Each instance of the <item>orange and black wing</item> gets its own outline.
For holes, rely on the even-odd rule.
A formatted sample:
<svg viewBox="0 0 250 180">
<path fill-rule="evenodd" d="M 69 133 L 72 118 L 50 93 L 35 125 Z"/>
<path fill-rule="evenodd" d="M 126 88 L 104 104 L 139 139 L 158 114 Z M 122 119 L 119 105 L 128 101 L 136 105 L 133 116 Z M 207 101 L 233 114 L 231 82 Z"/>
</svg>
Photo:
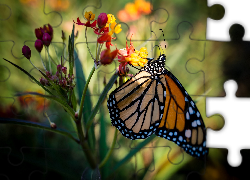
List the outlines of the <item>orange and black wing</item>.
<svg viewBox="0 0 250 180">
<path fill-rule="evenodd" d="M 165 88 L 162 84 L 158 84 L 156 80 L 151 78 L 151 74 L 144 70 L 142 70 L 124 84 L 116 89 L 111 93 L 107 102 L 112 124 L 114 126 L 120 131 L 123 136 L 132 140 L 139 139 L 144 139 L 148 137 L 154 133 L 159 125 L 161 119 L 163 115 L 164 110 L 165 98 L 163 96 Z M 158 91 L 163 92 L 158 96 Z"/>
<path fill-rule="evenodd" d="M 155 133 L 158 136 L 172 141 L 184 149 L 190 155 L 198 157 L 202 157 L 209 152 L 206 146 L 206 129 L 202 118 L 199 111 L 191 98 L 182 85 L 174 75 L 169 71 L 165 70 L 163 74 L 160 77 L 160 83 L 166 87 L 166 96 L 163 116 L 157 129 Z"/>
</svg>

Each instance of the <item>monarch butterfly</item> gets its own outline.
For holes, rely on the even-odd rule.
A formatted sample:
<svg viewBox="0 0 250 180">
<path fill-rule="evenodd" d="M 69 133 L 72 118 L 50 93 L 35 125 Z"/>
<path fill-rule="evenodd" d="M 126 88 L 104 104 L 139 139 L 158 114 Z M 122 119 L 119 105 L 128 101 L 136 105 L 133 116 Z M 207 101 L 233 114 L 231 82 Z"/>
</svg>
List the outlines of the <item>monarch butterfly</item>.
<svg viewBox="0 0 250 180">
<path fill-rule="evenodd" d="M 107 102 L 112 124 L 114 126 L 120 131 L 123 136 L 132 140 L 139 139 L 143 139 L 147 138 L 153 134 L 166 139 L 172 141 L 181 147 L 189 154 L 195 157 L 201 158 L 208 153 L 208 149 L 206 147 L 206 129 L 200 113 L 195 104 L 182 85 L 174 75 L 165 68 L 165 61 L 166 57 L 163 53 L 157 60 L 149 59 L 147 65 L 140 70 L 137 74 L 121 86 L 117 88 L 111 93 Z"/>
</svg>

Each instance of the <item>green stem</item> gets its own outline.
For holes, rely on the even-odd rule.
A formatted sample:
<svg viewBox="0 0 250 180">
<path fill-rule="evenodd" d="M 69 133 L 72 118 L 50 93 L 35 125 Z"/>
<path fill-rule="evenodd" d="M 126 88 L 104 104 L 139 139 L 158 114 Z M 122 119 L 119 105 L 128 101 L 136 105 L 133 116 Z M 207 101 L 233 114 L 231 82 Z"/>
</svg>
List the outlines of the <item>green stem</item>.
<svg viewBox="0 0 250 180">
<path fill-rule="evenodd" d="M 84 103 L 85 98 L 88 86 L 88 85 L 93 74 L 95 70 L 95 66 L 93 66 L 93 67 L 86 82 L 82 95 L 81 102 L 80 102 L 79 117 L 78 121 L 81 121 L 82 114 Z"/>
<path fill-rule="evenodd" d="M 90 149 L 86 140 L 85 139 L 82 128 L 82 125 L 81 121 L 78 120 L 76 123 L 78 134 L 80 141 L 80 143 L 85 154 L 86 158 L 88 161 L 92 169 L 95 169 L 97 166 L 96 161 L 93 156 L 92 153 L 91 149 Z"/>
<path fill-rule="evenodd" d="M 65 130 L 60 128 L 53 129 L 48 125 L 40 123 L 33 122 L 17 119 L 8 118 L 4 118 L 0 117 L 0 124 L 10 124 L 21 125 L 23 126 L 35 128 L 42 129 L 56 133 L 66 136 L 73 140 L 78 144 L 80 143 L 80 140 L 76 138 L 71 134 Z"/>
<path fill-rule="evenodd" d="M 85 30 L 85 35 L 86 43 L 88 50 L 91 56 L 94 61 L 95 63 L 96 61 L 92 54 L 88 45 L 87 36 L 86 32 L 87 34 L 87 26 Z"/>
<path fill-rule="evenodd" d="M 49 48 L 47 46 L 46 48 L 48 56 L 49 65 L 49 69 L 50 73 L 52 73 L 51 64 L 51 62 L 49 52 Z"/>
<path fill-rule="evenodd" d="M 108 160 L 112 153 L 116 142 L 118 131 L 118 130 L 116 127 L 114 137 L 111 147 L 109 151 L 101 163 L 100 162 L 99 168 L 102 168 L 103 166 Z"/>
<path fill-rule="evenodd" d="M 47 71 L 46 68 L 46 67 L 41 56 L 41 53 L 39 53 L 43 67 L 44 67 L 45 71 Z"/>
</svg>

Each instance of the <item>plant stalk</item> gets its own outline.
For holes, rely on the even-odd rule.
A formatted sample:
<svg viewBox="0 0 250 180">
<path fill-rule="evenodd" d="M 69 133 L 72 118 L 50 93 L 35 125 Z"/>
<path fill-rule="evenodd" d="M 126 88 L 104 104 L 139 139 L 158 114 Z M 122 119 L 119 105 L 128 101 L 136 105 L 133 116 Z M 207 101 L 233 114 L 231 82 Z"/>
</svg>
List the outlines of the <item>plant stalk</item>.
<svg viewBox="0 0 250 180">
<path fill-rule="evenodd" d="M 78 134 L 80 141 L 80 143 L 85 154 L 86 158 L 87 159 L 89 163 L 91 168 L 94 169 L 97 167 L 96 161 L 93 156 L 92 152 L 88 145 L 87 141 L 85 139 L 82 128 L 82 124 L 81 121 L 78 120 L 76 123 Z"/>
<path fill-rule="evenodd" d="M 106 155 L 102 162 L 99 164 L 99 168 L 102 168 L 103 166 L 108 160 L 112 153 L 116 142 L 118 131 L 117 127 L 115 130 L 114 138 L 111 146 L 108 153 Z"/>
</svg>

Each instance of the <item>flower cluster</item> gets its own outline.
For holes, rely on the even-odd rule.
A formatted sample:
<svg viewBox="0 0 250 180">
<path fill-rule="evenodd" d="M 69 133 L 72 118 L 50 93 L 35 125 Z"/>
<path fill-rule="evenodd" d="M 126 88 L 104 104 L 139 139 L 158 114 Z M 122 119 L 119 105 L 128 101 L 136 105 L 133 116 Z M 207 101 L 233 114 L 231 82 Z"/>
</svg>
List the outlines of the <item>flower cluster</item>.
<svg viewBox="0 0 250 180">
<path fill-rule="evenodd" d="M 73 73 L 72 75 L 68 74 L 67 73 L 67 67 L 65 67 L 61 65 L 57 65 L 57 71 L 55 75 L 53 75 L 48 71 L 46 71 L 46 76 L 52 81 L 59 86 L 66 90 L 66 92 L 70 91 L 71 89 L 72 91 L 75 86 L 74 79 L 75 78 Z M 40 83 L 45 86 L 51 86 L 48 80 L 47 79 L 42 77 L 40 80 Z"/>
<path fill-rule="evenodd" d="M 125 22 L 134 21 L 138 19 L 144 14 L 150 14 L 151 12 L 152 7 L 151 3 L 144 0 L 135 0 L 135 2 L 133 3 L 127 3 L 124 9 L 119 11 L 118 13 L 118 17 L 121 21 Z"/>
<path fill-rule="evenodd" d="M 148 55 L 147 49 L 144 47 L 141 48 L 140 51 L 136 50 L 133 45 L 130 38 L 130 46 L 128 47 L 127 41 L 126 44 L 126 48 L 118 51 L 118 61 L 120 62 L 119 69 L 119 74 L 122 75 L 126 75 L 128 70 L 126 67 L 128 63 L 134 66 L 140 66 L 144 67 L 144 63 L 145 65 L 147 63 L 147 59 L 146 59 Z"/>
<path fill-rule="evenodd" d="M 89 12 L 85 12 L 85 17 L 87 21 L 86 23 L 82 23 L 79 18 L 78 16 L 77 20 L 76 24 L 81 25 L 92 28 L 95 34 L 98 36 L 97 40 L 97 44 L 102 45 L 104 42 L 106 46 L 106 49 L 101 52 L 100 55 L 100 63 L 104 65 L 111 64 L 114 59 L 117 56 L 118 50 L 111 51 L 109 46 L 113 46 L 111 43 L 111 39 L 116 39 L 111 36 L 115 33 L 117 34 L 121 32 L 121 24 L 116 23 L 116 18 L 111 14 L 102 13 L 101 12 L 96 21 L 95 18 L 95 13 L 94 15 L 91 11 Z M 90 22 L 93 21 L 92 23 Z"/>
<path fill-rule="evenodd" d="M 35 34 L 37 38 L 37 40 L 35 42 L 35 47 L 39 53 L 42 51 L 43 47 L 43 45 L 48 46 L 49 46 L 53 38 L 53 29 L 51 25 L 49 24 L 45 25 L 44 25 L 42 29 L 42 27 L 35 29 Z"/>
<path fill-rule="evenodd" d="M 129 48 L 126 41 L 126 48 L 124 49 L 119 50 L 116 48 L 115 50 L 111 51 L 110 46 L 114 46 L 111 44 L 111 40 L 114 39 L 112 36 L 115 32 L 117 34 L 121 32 L 121 24 L 117 23 L 115 18 L 114 15 L 110 14 L 102 13 L 98 16 L 97 20 L 95 20 L 95 13 L 94 15 L 91 11 L 89 12 L 85 12 L 85 17 L 87 21 L 86 23 L 82 23 L 78 16 L 76 24 L 86 26 L 86 31 L 88 27 L 92 28 L 94 32 L 98 37 L 97 38 L 97 43 L 99 44 L 98 53 L 99 51 L 100 53 L 99 48 L 101 49 L 103 47 L 99 45 L 102 45 L 105 41 L 106 45 L 106 49 L 102 50 L 100 54 L 96 53 L 101 56 L 96 58 L 96 59 L 100 59 L 100 64 L 105 65 L 112 63 L 114 59 L 118 56 L 118 61 L 120 62 L 119 69 L 119 75 L 122 76 L 126 76 L 129 70 L 130 69 L 126 66 L 129 64 L 135 66 L 142 66 L 142 68 L 146 62 L 147 64 L 147 59 L 146 59 L 148 54 L 147 49 L 144 47 L 139 50 L 139 51 L 135 49 L 130 38 L 130 46 Z M 143 5 L 141 3 L 145 2 L 147 6 L 151 4 L 144 1 L 136 1 L 136 7 L 140 9 L 140 12 L 144 12 L 146 11 L 144 9 L 139 6 Z"/>
</svg>

